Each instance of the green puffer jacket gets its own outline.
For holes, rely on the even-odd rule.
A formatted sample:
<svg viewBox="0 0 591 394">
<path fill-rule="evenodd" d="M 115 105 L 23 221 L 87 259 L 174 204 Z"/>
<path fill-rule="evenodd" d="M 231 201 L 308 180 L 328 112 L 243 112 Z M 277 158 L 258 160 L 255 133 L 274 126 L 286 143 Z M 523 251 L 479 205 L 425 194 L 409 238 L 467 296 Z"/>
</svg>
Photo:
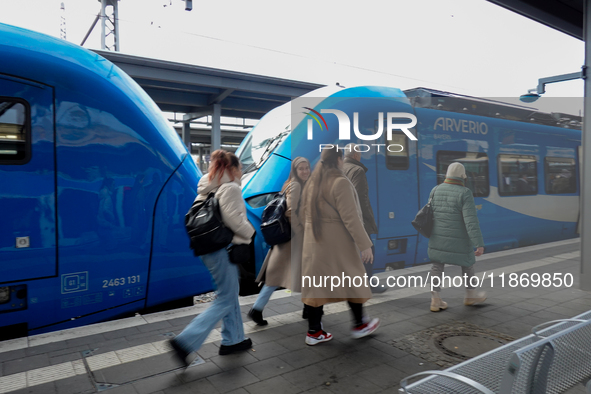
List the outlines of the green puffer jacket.
<svg viewBox="0 0 591 394">
<path fill-rule="evenodd" d="M 431 261 L 435 261 L 443 263 L 469 267 L 475 263 L 474 248 L 483 247 L 484 243 L 479 224 L 472 192 L 466 187 L 454 184 L 443 183 L 431 191 L 432 205 L 434 220 L 432 232 L 428 246 L 428 255 Z M 453 182 L 463 182 L 461 178 L 447 178 Z"/>
</svg>

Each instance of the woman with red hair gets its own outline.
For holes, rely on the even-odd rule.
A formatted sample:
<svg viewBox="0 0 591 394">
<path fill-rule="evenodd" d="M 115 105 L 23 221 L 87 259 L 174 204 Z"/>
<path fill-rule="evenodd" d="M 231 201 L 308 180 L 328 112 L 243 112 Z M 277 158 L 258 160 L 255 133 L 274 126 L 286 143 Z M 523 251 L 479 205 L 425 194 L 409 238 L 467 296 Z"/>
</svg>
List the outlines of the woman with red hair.
<svg viewBox="0 0 591 394">
<path fill-rule="evenodd" d="M 177 356 L 185 365 L 189 365 L 187 358 L 191 353 L 197 351 L 220 320 L 222 320 L 222 338 L 219 354 L 225 355 L 249 349 L 252 345 L 252 341 L 244 336 L 244 332 L 239 301 L 239 274 L 237 265 L 231 263 L 225 247 L 214 252 L 200 256 L 203 262 L 211 274 L 217 288 L 217 298 L 207 310 L 199 315 L 189 323 L 185 329 L 170 342 Z M 211 163 L 208 175 L 201 178 L 198 185 L 198 195 L 195 201 L 205 201 L 211 193 L 217 198 L 223 223 L 234 233 L 232 244 L 249 244 L 254 233 L 254 229 L 247 219 L 245 205 L 242 196 L 240 184 L 242 175 L 241 164 L 235 154 L 222 150 L 215 150 L 211 156 Z"/>
</svg>

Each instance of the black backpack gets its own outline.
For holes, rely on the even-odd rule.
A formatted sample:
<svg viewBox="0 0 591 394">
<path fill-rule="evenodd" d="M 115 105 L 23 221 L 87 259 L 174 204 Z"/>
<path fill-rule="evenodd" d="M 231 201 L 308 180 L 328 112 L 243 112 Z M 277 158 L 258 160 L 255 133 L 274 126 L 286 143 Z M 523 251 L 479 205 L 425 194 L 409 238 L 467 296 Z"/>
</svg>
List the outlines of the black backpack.
<svg viewBox="0 0 591 394">
<path fill-rule="evenodd" d="M 267 244 L 271 246 L 287 242 L 291 240 L 291 225 L 285 214 L 287 210 L 286 198 L 285 193 L 278 193 L 274 196 L 273 200 L 268 203 L 263 212 L 261 219 L 261 232 Z"/>
<path fill-rule="evenodd" d="M 194 202 L 185 217 L 185 227 L 190 239 L 190 246 L 196 256 L 211 253 L 226 247 L 231 243 L 234 233 L 224 225 L 220 212 L 219 203 L 213 191 L 205 201 Z"/>
</svg>

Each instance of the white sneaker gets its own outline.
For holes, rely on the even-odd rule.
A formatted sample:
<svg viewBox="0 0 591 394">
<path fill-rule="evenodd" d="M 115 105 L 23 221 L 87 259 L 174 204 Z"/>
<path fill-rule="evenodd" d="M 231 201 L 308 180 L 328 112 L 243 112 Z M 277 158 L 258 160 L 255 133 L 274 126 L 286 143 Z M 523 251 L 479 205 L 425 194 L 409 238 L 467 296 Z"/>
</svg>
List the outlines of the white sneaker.
<svg viewBox="0 0 591 394">
<path fill-rule="evenodd" d="M 357 339 L 364 337 L 373 333 L 379 327 L 380 321 L 377 317 L 373 319 L 367 323 L 365 323 L 361 326 L 356 328 L 353 328 L 351 332 L 352 338 Z"/>
<path fill-rule="evenodd" d="M 320 343 L 325 342 L 331 341 L 333 337 L 330 333 L 323 331 L 325 330 L 321 330 L 314 334 L 307 333 L 307 335 L 305 341 L 307 345 L 313 346 Z"/>
</svg>

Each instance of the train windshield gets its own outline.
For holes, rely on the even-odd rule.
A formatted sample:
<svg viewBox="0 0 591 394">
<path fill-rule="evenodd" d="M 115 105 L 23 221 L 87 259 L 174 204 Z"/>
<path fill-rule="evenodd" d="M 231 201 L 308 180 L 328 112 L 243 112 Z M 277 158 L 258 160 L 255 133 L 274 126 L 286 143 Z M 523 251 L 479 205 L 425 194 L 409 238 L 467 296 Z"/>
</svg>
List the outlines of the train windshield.
<svg viewBox="0 0 591 394">
<path fill-rule="evenodd" d="M 239 154 L 239 159 L 242 164 L 244 174 L 258 169 L 289 134 L 291 127 L 289 106 L 284 106 L 288 109 L 286 112 L 282 106 L 273 111 L 263 118 L 254 128 L 241 147 Z"/>
</svg>

